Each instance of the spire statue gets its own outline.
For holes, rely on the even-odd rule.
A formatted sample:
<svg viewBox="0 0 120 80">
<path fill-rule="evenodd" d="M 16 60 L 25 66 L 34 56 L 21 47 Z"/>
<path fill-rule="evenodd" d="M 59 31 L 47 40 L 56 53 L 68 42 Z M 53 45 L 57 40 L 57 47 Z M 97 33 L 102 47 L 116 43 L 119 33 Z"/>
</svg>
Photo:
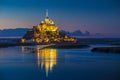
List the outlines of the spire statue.
<svg viewBox="0 0 120 80">
<path fill-rule="evenodd" d="M 48 9 L 46 9 L 46 19 L 48 16 Z"/>
</svg>

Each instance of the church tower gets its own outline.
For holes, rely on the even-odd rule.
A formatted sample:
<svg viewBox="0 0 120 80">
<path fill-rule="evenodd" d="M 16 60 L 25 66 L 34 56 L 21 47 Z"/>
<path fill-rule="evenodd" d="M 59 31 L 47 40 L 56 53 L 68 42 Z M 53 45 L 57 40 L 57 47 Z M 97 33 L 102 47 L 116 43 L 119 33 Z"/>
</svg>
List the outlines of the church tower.
<svg viewBox="0 0 120 80">
<path fill-rule="evenodd" d="M 46 14 L 45 23 L 48 24 L 54 24 L 53 20 L 49 19 L 48 14 L 48 10 L 46 10 Z"/>
<path fill-rule="evenodd" d="M 46 18 L 48 18 L 48 9 L 46 9 Z"/>
</svg>

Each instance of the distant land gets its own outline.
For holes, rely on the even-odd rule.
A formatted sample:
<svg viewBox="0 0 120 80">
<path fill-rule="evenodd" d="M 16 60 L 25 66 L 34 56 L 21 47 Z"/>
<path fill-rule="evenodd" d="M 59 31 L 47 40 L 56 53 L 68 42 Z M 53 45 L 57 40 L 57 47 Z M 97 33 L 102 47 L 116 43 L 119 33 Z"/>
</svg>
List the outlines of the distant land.
<svg viewBox="0 0 120 80">
<path fill-rule="evenodd" d="M 101 36 L 103 35 L 99 33 L 93 34 L 92 34 L 88 31 L 82 32 L 81 30 L 77 30 L 72 32 L 62 30 L 60 31 L 68 35 L 73 36 Z"/>
<path fill-rule="evenodd" d="M 25 33 L 31 28 L 17 28 L 15 29 L 6 29 L 0 30 L 0 34 L 1 38 L 3 36 L 9 36 L 7 37 L 12 36 L 21 36 L 25 35 Z M 71 32 L 63 30 L 60 31 L 68 35 L 73 36 L 91 36 L 92 35 L 89 31 L 85 31 L 85 33 L 81 32 L 83 31 L 78 30 Z M 98 35 L 102 35 L 99 33 L 94 34 L 97 36 Z"/>
<path fill-rule="evenodd" d="M 4 37 L 17 36 L 22 36 L 30 29 L 28 28 L 17 28 L 15 29 L 6 29 L 0 30 L 0 37 Z"/>
<path fill-rule="evenodd" d="M 14 29 L 6 29 L 0 30 L 0 38 L 3 37 L 23 37 L 21 36 L 25 35 L 25 33 L 31 28 L 18 28 Z M 82 38 L 98 38 L 96 37 L 100 38 L 104 38 L 107 37 L 99 33 L 93 34 L 92 34 L 88 31 L 83 32 L 80 30 L 78 30 L 71 32 L 63 30 L 60 31 L 70 36 L 78 37 L 79 39 L 79 37 Z"/>
</svg>

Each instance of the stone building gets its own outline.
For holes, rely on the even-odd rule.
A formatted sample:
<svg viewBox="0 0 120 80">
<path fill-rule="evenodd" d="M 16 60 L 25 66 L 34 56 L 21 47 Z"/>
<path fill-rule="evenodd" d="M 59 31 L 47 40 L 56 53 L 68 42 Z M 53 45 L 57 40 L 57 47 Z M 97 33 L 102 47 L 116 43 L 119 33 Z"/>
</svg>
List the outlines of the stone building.
<svg viewBox="0 0 120 80">
<path fill-rule="evenodd" d="M 21 38 L 22 43 L 29 42 L 34 42 L 38 43 L 43 42 L 76 42 L 77 40 L 78 39 L 69 36 L 63 33 L 61 33 L 58 27 L 58 25 L 57 27 L 53 20 L 51 20 L 48 16 L 48 11 L 46 12 L 46 16 L 45 20 L 40 22 L 41 23 L 36 26 L 32 26 L 34 27 L 28 31 L 27 32 L 23 37 L 22 40 Z"/>
</svg>

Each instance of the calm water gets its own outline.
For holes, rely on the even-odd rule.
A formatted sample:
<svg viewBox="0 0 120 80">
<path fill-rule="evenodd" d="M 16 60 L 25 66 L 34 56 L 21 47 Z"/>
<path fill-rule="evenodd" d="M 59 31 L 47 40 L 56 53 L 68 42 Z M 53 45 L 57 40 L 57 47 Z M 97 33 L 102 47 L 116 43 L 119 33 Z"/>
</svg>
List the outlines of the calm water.
<svg viewBox="0 0 120 80">
<path fill-rule="evenodd" d="M 94 53 L 90 52 L 89 48 L 83 49 L 47 49 L 41 50 L 35 49 L 34 51 L 29 49 L 26 49 L 28 48 L 23 46 L 21 47 L 14 47 L 4 48 L 0 48 L 0 80 L 120 80 L 120 54 L 115 54 L 97 53 L 99 52 Z"/>
</svg>

